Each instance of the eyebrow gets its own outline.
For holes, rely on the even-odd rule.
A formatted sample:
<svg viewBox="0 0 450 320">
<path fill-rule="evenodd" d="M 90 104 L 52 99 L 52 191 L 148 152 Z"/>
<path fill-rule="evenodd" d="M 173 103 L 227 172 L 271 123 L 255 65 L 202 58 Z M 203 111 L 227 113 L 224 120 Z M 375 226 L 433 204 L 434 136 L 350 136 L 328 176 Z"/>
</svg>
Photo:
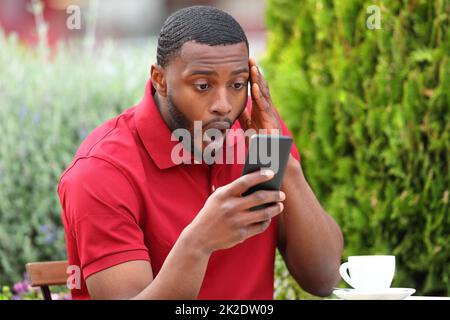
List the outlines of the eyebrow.
<svg viewBox="0 0 450 320">
<path fill-rule="evenodd" d="M 208 70 L 194 70 L 188 74 L 188 76 L 199 75 L 213 75 L 217 76 L 218 75 L 216 71 Z M 229 74 L 233 75 L 236 75 L 242 73 L 249 73 L 249 72 L 248 68 L 242 68 L 234 70 Z"/>
<path fill-rule="evenodd" d="M 249 73 L 249 72 L 248 68 L 240 68 L 242 69 L 238 69 L 231 72 L 232 75 L 236 75 L 242 73 Z"/>
</svg>

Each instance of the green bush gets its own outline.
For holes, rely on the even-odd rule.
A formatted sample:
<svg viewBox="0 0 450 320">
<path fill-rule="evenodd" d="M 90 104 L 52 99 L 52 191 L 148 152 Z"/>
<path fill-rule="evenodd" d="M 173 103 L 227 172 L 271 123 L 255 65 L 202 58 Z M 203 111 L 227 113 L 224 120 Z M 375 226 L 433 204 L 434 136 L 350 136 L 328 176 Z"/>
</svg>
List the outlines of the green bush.
<svg viewBox="0 0 450 320">
<path fill-rule="evenodd" d="M 142 95 L 153 55 L 153 48 L 130 49 L 121 51 L 111 45 L 107 45 L 99 52 L 85 54 L 76 48 L 61 47 L 48 62 L 37 51 L 21 46 L 14 37 L 5 38 L 0 31 L 0 140 L 0 284 L 10 285 L 23 279 L 25 262 L 66 259 L 64 233 L 61 220 L 61 209 L 56 189 L 60 174 L 70 162 L 81 141 L 95 127 L 134 104 Z"/>
<path fill-rule="evenodd" d="M 43 300 L 43 296 L 41 290 L 37 287 L 31 287 L 28 281 L 24 279 L 24 281 L 16 283 L 12 289 L 8 286 L 1 287 L 0 294 L 0 300 Z M 52 299 L 53 300 L 71 300 L 71 296 L 70 291 L 67 287 L 63 286 L 53 286 L 49 287 Z"/>
<path fill-rule="evenodd" d="M 343 230 L 345 239 L 345 256 L 364 254 L 394 254 L 397 258 L 397 270 L 393 285 L 417 288 L 418 294 L 435 294 L 450 295 L 450 216 L 449 212 L 450 160 L 450 2 L 443 0 L 380 1 L 350 0 L 269 0 L 267 8 L 268 50 L 263 66 L 270 84 L 273 100 L 295 136 L 302 158 L 305 175 L 326 210 L 336 218 Z M 367 13 L 367 6 L 378 5 L 381 13 L 381 29 L 370 29 L 365 25 L 372 12 Z"/>
</svg>

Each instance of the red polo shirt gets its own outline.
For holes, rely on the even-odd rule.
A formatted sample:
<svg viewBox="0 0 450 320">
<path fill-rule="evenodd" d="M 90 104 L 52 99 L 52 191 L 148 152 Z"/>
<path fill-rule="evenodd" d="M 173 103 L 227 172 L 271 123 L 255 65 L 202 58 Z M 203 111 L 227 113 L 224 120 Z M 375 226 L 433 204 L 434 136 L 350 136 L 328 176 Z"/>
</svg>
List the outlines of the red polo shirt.
<svg viewBox="0 0 450 320">
<path fill-rule="evenodd" d="M 174 164 L 171 158 L 172 149 L 179 142 L 171 141 L 171 132 L 160 115 L 153 99 L 153 88 L 149 80 L 143 98 L 138 104 L 93 130 L 79 148 L 73 161 L 63 173 L 58 188 L 66 237 L 66 245 L 69 264 L 79 266 L 81 270 L 81 289 L 72 289 L 72 299 L 89 299 L 85 281 L 90 275 L 118 264 L 134 260 L 150 260 L 155 278 L 182 230 L 192 221 L 210 195 L 216 188 L 229 183 L 241 176 L 243 164 Z M 198 299 L 273 299 L 274 285 L 274 261 L 276 245 L 276 218 L 272 222 L 266 231 L 229 249 L 216 251 L 211 255 L 199 294 Z M 299 160 L 298 151 L 293 146 L 292 155 Z M 283 123 L 283 134 L 290 134 Z M 240 128 L 238 120 L 232 128 Z M 251 99 L 246 107 L 251 109 Z M 236 147 L 235 143 L 227 147 Z"/>
</svg>

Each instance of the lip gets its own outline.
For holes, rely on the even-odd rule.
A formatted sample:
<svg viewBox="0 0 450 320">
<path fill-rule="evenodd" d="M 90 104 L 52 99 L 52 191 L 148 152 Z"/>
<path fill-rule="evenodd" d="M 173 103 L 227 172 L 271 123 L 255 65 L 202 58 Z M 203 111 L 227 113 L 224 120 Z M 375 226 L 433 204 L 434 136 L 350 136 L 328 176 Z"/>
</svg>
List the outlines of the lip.
<svg viewBox="0 0 450 320">
<path fill-rule="evenodd" d="M 204 129 L 206 130 L 209 129 L 217 129 L 223 132 L 228 129 L 230 128 L 230 124 L 228 122 L 222 121 L 218 121 L 207 125 Z"/>
</svg>

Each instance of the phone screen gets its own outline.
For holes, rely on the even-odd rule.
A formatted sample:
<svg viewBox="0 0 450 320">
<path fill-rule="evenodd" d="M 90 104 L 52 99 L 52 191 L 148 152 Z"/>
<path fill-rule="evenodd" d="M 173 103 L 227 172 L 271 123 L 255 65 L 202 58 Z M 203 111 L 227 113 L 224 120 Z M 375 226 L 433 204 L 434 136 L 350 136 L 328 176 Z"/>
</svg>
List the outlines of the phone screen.
<svg viewBox="0 0 450 320">
<path fill-rule="evenodd" d="M 268 135 L 253 135 L 250 139 L 248 151 L 243 171 L 243 175 L 263 169 L 271 169 L 276 174 L 272 179 L 261 184 L 252 187 L 242 194 L 244 196 L 248 195 L 258 190 L 280 190 L 281 184 L 289 157 L 292 144 L 292 138 L 288 136 Z M 269 206 L 271 204 L 267 204 L 261 207 Z"/>
</svg>

